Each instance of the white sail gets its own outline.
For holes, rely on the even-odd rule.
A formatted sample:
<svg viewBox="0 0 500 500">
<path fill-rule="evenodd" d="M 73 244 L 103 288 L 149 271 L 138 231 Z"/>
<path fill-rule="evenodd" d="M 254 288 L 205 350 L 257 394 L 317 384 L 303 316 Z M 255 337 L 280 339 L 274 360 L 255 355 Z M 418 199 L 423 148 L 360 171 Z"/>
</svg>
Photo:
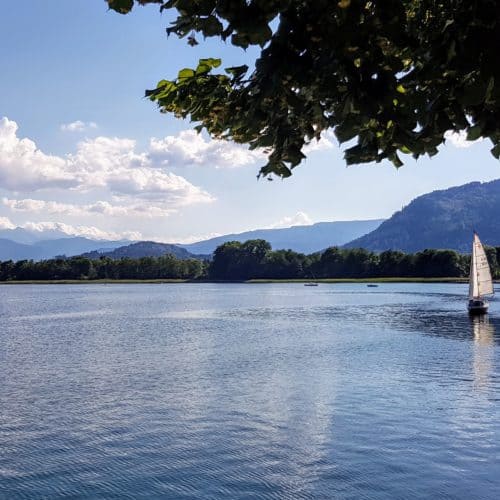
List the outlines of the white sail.
<svg viewBox="0 0 500 500">
<path fill-rule="evenodd" d="M 470 276 L 469 297 L 470 299 L 479 298 L 485 295 L 493 294 L 493 284 L 490 270 L 486 254 L 477 234 L 474 234 L 474 238 L 471 259 Z"/>
</svg>

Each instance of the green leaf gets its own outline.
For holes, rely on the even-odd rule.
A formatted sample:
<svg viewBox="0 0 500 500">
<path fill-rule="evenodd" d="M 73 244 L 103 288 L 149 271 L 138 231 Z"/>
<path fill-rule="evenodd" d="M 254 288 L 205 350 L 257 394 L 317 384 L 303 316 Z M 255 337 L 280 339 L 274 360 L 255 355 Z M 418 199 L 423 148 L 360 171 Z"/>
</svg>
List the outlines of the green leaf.
<svg viewBox="0 0 500 500">
<path fill-rule="evenodd" d="M 210 16 L 200 21 L 201 30 L 205 36 L 209 37 L 219 35 L 223 32 L 223 26 L 221 22 L 214 16 Z"/>
<path fill-rule="evenodd" d="M 467 140 L 470 141 L 474 141 L 480 138 L 482 134 L 482 128 L 480 125 L 476 125 L 470 128 L 469 129 L 467 135 Z"/>
<path fill-rule="evenodd" d="M 231 42 L 233 45 L 241 47 L 245 49 L 249 47 L 249 42 L 248 37 L 240 34 L 233 34 L 231 38 Z"/>
<path fill-rule="evenodd" d="M 189 68 L 185 68 L 181 70 L 180 70 L 178 74 L 178 79 L 186 79 L 195 76 L 195 71 Z"/>
<path fill-rule="evenodd" d="M 209 66 L 211 68 L 216 68 L 220 66 L 221 64 L 221 59 L 219 58 L 206 58 L 198 60 L 201 65 L 202 64 Z"/>
<path fill-rule="evenodd" d="M 354 123 L 345 122 L 335 128 L 335 135 L 340 143 L 346 142 L 352 139 L 358 135 L 359 130 L 359 126 Z"/>
<path fill-rule="evenodd" d="M 399 168 L 403 166 L 403 162 L 402 162 L 397 154 L 398 153 L 392 153 L 388 155 L 388 159 L 392 162 L 395 167 L 399 169 Z"/>
<path fill-rule="evenodd" d="M 134 0 L 108 0 L 108 4 L 109 8 L 121 14 L 125 14 L 129 13 L 132 9 L 134 4 Z"/>
<path fill-rule="evenodd" d="M 241 65 L 241 66 L 225 68 L 225 72 L 232 75 L 235 79 L 245 74 L 248 70 L 248 66 L 246 65 Z"/>
<path fill-rule="evenodd" d="M 205 64 L 200 62 L 197 67 L 196 70 L 196 75 L 201 75 L 210 72 L 211 68 L 209 65 Z"/>
<path fill-rule="evenodd" d="M 497 159 L 500 159 L 500 143 L 499 143 L 495 145 L 491 150 L 492 155 Z"/>
</svg>

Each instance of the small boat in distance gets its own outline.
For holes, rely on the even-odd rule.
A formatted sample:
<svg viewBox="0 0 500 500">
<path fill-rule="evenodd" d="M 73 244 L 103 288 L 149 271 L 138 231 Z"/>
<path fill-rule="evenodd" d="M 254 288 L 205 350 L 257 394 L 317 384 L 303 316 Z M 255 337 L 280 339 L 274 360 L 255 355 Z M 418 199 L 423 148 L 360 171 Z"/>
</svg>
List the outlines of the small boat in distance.
<svg viewBox="0 0 500 500">
<path fill-rule="evenodd" d="M 308 282 L 303 284 L 305 285 L 303 286 L 318 286 L 318 283 L 314 282 Z"/>
<path fill-rule="evenodd" d="M 483 247 L 476 232 L 474 231 L 473 245 L 472 250 L 469 283 L 469 293 L 468 310 L 470 314 L 483 314 L 488 311 L 489 303 L 483 296 L 494 294 L 493 284 L 489 264 Z"/>
<path fill-rule="evenodd" d="M 378 284 L 367 284 L 367 287 L 378 287 Z"/>
</svg>

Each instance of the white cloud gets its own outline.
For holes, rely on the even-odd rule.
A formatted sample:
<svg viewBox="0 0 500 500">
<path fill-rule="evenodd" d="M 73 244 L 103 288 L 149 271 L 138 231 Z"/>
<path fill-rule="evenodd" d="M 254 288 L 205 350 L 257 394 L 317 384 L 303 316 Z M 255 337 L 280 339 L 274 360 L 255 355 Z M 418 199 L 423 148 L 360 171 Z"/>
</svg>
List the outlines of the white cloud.
<svg viewBox="0 0 500 500">
<path fill-rule="evenodd" d="M 287 227 L 306 225 L 310 225 L 314 223 L 309 216 L 305 213 L 300 211 L 294 215 L 290 216 L 286 216 L 277 222 L 273 224 L 265 227 L 266 229 L 289 228 Z"/>
<path fill-rule="evenodd" d="M 171 241 L 175 241 L 176 244 L 188 244 L 203 241 L 217 237 L 222 236 L 222 233 L 214 232 L 210 233 L 207 233 L 199 235 L 192 235 L 188 237 L 180 238 L 172 238 Z"/>
<path fill-rule="evenodd" d="M 85 205 L 83 208 L 89 215 L 96 214 L 114 217 L 141 217 L 145 218 L 166 217 L 176 212 L 176 209 L 170 209 L 165 207 L 146 204 L 114 205 L 104 201 L 99 201 L 89 205 Z"/>
<path fill-rule="evenodd" d="M 89 122 L 85 122 L 80 120 L 76 120 L 76 121 L 69 123 L 61 125 L 60 130 L 67 132 L 81 132 L 97 128 L 97 124 L 91 121 Z"/>
<path fill-rule="evenodd" d="M 480 142 L 484 139 L 480 138 L 474 141 L 467 141 L 467 132 L 464 130 L 457 132 L 450 130 L 444 134 L 445 139 L 451 143 L 454 146 L 458 148 L 468 148 L 479 142 Z"/>
<path fill-rule="evenodd" d="M 75 226 L 59 222 L 28 222 L 21 225 L 22 228 L 32 232 L 38 232 L 42 233 L 53 232 L 63 233 L 69 236 L 81 236 L 97 240 L 116 240 L 123 239 L 138 240 L 142 239 L 141 233 L 134 231 L 115 232 L 109 231 L 105 231 L 93 226 L 85 226 L 81 225 Z"/>
<path fill-rule="evenodd" d="M 329 130 L 322 133 L 319 140 L 314 139 L 308 144 L 303 148 L 303 154 L 308 155 L 313 152 L 318 151 L 323 151 L 331 149 L 334 147 L 334 143 L 335 137 L 333 131 Z"/>
<path fill-rule="evenodd" d="M 82 205 L 32 199 L 17 199 L 2 198 L 2 204 L 15 212 L 45 212 L 51 214 L 59 214 L 76 217 L 102 215 L 114 217 L 141 217 L 146 218 L 165 217 L 175 213 L 175 209 L 170 209 L 163 206 L 156 206 L 143 203 L 139 204 L 134 203 L 133 200 L 124 200 L 130 203 L 120 205 L 112 204 L 106 201 L 99 201 L 94 203 Z"/>
<path fill-rule="evenodd" d="M 58 202 L 46 201 L 31 199 L 13 200 L 15 199 L 2 198 L 2 205 L 9 207 L 12 211 L 21 212 L 44 211 L 51 213 L 67 213 L 66 208 L 70 206 Z"/>
<path fill-rule="evenodd" d="M 80 172 L 81 180 L 80 190 L 86 190 L 97 187 L 103 187 L 109 190 L 114 196 L 132 196 L 146 200 L 155 199 L 161 199 L 163 203 L 175 207 L 214 201 L 213 197 L 205 191 L 189 182 L 185 178 L 155 167 L 149 154 L 145 152 L 139 153 L 135 151 L 135 141 L 128 139 L 98 137 L 80 143 L 76 154 L 71 156 L 69 160 Z"/>
<path fill-rule="evenodd" d="M 15 227 L 15 225 L 6 217 L 0 217 L 0 230 L 3 229 L 14 229 Z"/>
<path fill-rule="evenodd" d="M 21 192 L 66 188 L 87 192 L 96 189 L 109 190 L 109 196 L 132 196 L 143 200 L 160 199 L 164 208 L 174 208 L 187 205 L 215 201 L 212 195 L 179 176 L 165 171 L 154 164 L 148 152 L 135 152 L 135 140 L 103 137 L 85 140 L 78 144 L 76 153 L 61 157 L 47 155 L 39 150 L 34 142 L 28 139 L 18 139 L 17 134 L 18 127 L 16 123 L 3 117 L 0 121 L 0 185 L 5 189 Z"/>
<path fill-rule="evenodd" d="M 249 151 L 245 146 L 222 140 L 207 140 L 200 134 L 193 130 L 185 130 L 174 136 L 168 136 L 162 139 L 152 138 L 150 142 L 150 151 L 152 156 L 169 165 L 199 165 L 218 168 L 233 168 L 254 165 L 258 162 L 265 160 L 266 156 L 262 151 Z"/>
<path fill-rule="evenodd" d="M 236 168 L 266 162 L 267 158 L 264 149 L 250 150 L 245 146 L 230 141 L 218 140 L 208 140 L 193 130 L 185 130 L 174 136 L 168 136 L 162 139 L 152 138 L 150 142 L 150 149 L 151 157 L 159 160 L 166 165 L 198 165 L 206 167 L 225 168 Z M 313 139 L 310 143 L 304 146 L 303 151 L 306 155 L 316 151 L 328 150 L 334 147 L 333 141 L 334 135 L 332 131 L 322 133 L 320 140 Z"/>
<path fill-rule="evenodd" d="M 42 189 L 50 187 L 63 188 L 76 187 L 79 183 L 74 173 L 69 170 L 66 160 L 56 156 L 47 155 L 39 150 L 34 142 L 26 138 L 20 140 L 17 136 L 18 125 L 6 117 L 0 119 L 0 186 L 5 189 L 24 191 Z"/>
</svg>

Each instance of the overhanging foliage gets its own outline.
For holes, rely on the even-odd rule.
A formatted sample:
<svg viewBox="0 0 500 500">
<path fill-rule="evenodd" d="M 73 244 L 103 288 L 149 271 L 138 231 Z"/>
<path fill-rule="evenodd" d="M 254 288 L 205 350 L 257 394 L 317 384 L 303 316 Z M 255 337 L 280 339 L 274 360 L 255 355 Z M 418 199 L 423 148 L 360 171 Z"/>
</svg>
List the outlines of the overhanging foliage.
<svg viewBox="0 0 500 500">
<path fill-rule="evenodd" d="M 135 0 L 139 4 L 158 3 L 161 10 L 176 9 L 179 16 L 166 31 L 186 38 L 191 45 L 199 44 L 199 37 L 217 37 L 243 49 L 251 45 L 261 46 L 261 52 L 252 72 L 245 66 L 218 70 L 220 59 L 203 59 L 195 69 L 182 69 L 175 80 L 162 80 L 146 94 L 161 110 L 197 122 L 197 130 L 206 129 L 211 136 L 248 144 L 253 148 L 266 148 L 269 162 L 260 170 L 262 175 L 274 174 L 286 178 L 304 158 L 303 145 L 320 138 L 322 131 L 333 129 L 340 143 L 355 141 L 345 150 L 345 161 L 349 164 L 389 160 L 397 167 L 402 166 L 401 153 L 417 157 L 436 154 L 448 130 L 467 132 L 469 141 L 484 137 L 493 142 L 492 155 L 500 158 L 500 67 L 497 63 L 497 52 L 500 45 L 500 2 L 494 0 L 206 0 Z M 134 0 L 108 0 L 109 7 L 125 15 L 134 7 Z"/>
</svg>

